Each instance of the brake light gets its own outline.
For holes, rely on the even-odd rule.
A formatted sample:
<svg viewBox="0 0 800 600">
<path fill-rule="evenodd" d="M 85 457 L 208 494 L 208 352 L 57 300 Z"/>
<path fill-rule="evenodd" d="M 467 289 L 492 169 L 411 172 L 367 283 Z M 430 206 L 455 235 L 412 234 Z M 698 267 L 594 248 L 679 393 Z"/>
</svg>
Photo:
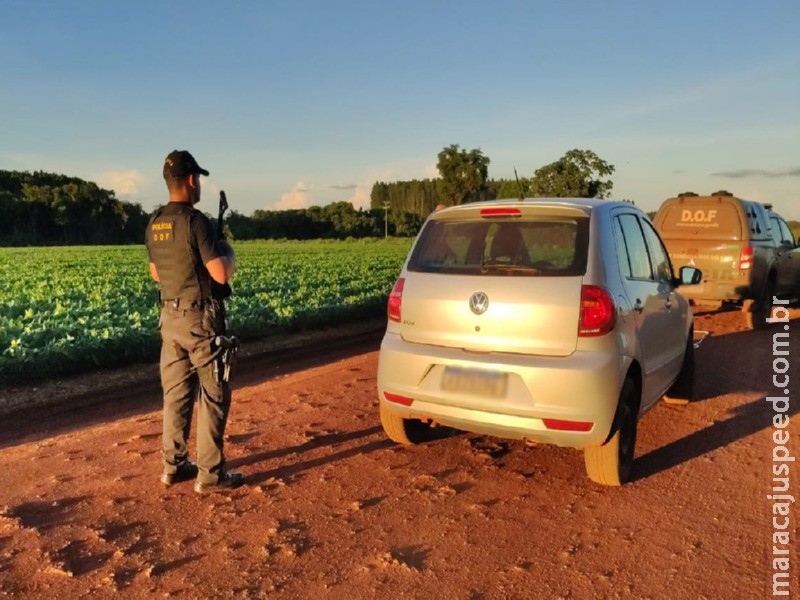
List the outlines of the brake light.
<svg viewBox="0 0 800 600">
<path fill-rule="evenodd" d="M 752 268 L 753 262 L 753 249 L 750 245 L 741 250 L 739 262 L 739 266 L 740 270 L 746 270 Z"/>
<path fill-rule="evenodd" d="M 406 406 L 409 406 L 413 403 L 413 399 L 395 394 L 384 392 L 384 398 L 388 401 Z"/>
<path fill-rule="evenodd" d="M 400 323 L 401 319 L 401 308 L 402 296 L 405 278 L 399 278 L 394 285 L 389 297 L 387 311 L 389 320 Z"/>
<path fill-rule="evenodd" d="M 613 329 L 616 321 L 616 309 L 611 295 L 603 288 L 591 285 L 583 285 L 581 289 L 581 302 L 579 326 L 579 337 L 593 337 L 605 335 Z"/>
<path fill-rule="evenodd" d="M 520 217 L 521 213 L 520 209 L 516 208 L 486 208 L 480 210 L 480 217 Z"/>
<path fill-rule="evenodd" d="M 547 429 L 555 430 L 570 431 L 587 432 L 591 430 L 593 426 L 593 422 L 581 422 L 553 419 L 543 419 L 543 423 Z"/>
</svg>

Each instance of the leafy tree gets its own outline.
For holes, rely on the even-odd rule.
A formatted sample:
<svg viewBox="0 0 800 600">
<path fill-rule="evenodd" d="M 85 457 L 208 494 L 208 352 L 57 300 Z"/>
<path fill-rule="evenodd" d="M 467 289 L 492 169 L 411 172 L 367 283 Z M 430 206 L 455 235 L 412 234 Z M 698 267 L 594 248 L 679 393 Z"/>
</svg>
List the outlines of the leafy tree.
<svg viewBox="0 0 800 600">
<path fill-rule="evenodd" d="M 114 244 L 130 242 L 142 243 L 147 220 L 140 206 L 123 202 L 115 198 L 113 191 L 102 189 L 95 184 L 78 178 L 38 171 L 33 173 L 12 171 L 0 171 L 0 196 L 2 207 L 3 222 L 0 228 L 0 244 L 23 245 L 80 244 Z M 128 228 L 128 221 L 131 216 L 135 217 Z"/>
<path fill-rule="evenodd" d="M 530 184 L 530 191 L 533 196 L 540 197 L 569 197 L 604 198 L 609 194 L 613 186 L 612 180 L 602 181 L 616 170 L 614 166 L 601 159 L 593 151 L 573 149 L 569 151 L 558 160 L 536 170 Z"/>
<path fill-rule="evenodd" d="M 420 180 L 409 181 L 401 181 L 388 183 L 382 182 L 376 182 L 372 187 L 370 209 L 384 209 L 384 203 L 388 203 L 389 211 L 393 213 L 400 212 L 413 212 L 423 219 L 428 216 L 441 201 L 437 187 L 437 180 L 428 179 Z"/>
<path fill-rule="evenodd" d="M 505 179 L 490 181 L 489 188 L 493 190 L 492 199 L 502 199 L 517 198 L 522 194 L 523 198 L 529 194 L 531 180 L 528 178 L 521 177 L 518 184 L 517 179 Z"/>
<path fill-rule="evenodd" d="M 378 209 L 383 208 L 385 202 L 389 202 L 389 186 L 393 184 L 382 182 L 375 182 L 372 187 L 372 190 L 370 195 L 371 199 L 370 207 L 373 209 Z"/>
<path fill-rule="evenodd" d="M 52 201 L 52 192 L 50 186 L 41 186 L 25 183 L 22 187 L 22 198 L 26 205 L 23 226 L 25 233 L 25 243 L 36 245 L 48 244 L 55 233 L 55 224 L 50 205 Z"/>
<path fill-rule="evenodd" d="M 423 221 L 417 213 L 404 211 L 394 215 L 395 231 L 395 235 L 409 237 L 416 235 L 419 231 Z"/>
<path fill-rule="evenodd" d="M 320 214 L 323 220 L 329 224 L 332 236 L 340 239 L 353 235 L 358 228 L 359 215 L 353 205 L 346 201 L 339 201 L 327 205 L 321 209 Z"/>
<path fill-rule="evenodd" d="M 334 238 L 338 239 L 372 237 L 384 237 L 384 209 L 356 210 L 349 202 L 336 202 L 323 207 L 313 206 L 308 208 L 277 211 L 256 210 L 250 218 L 234 212 L 225 220 L 233 238 L 237 240 L 264 239 L 300 239 Z M 417 234 L 423 221 L 416 213 L 405 211 L 390 211 L 389 216 L 389 230 L 391 235 L 412 236 Z"/>
<path fill-rule="evenodd" d="M 455 144 L 443 149 L 438 155 L 437 167 L 441 177 L 437 182 L 439 193 L 446 205 L 457 205 L 472 200 L 480 199 L 481 192 L 485 190 L 488 173 L 489 158 L 483 155 L 479 149 L 474 149 L 470 151 L 460 149 L 459 145 Z"/>
<path fill-rule="evenodd" d="M 149 221 L 149 217 L 140 204 L 123 201 L 120 203 L 125 214 L 124 223 L 122 234 L 124 243 L 131 243 L 138 244 L 143 242 L 147 225 Z"/>
</svg>

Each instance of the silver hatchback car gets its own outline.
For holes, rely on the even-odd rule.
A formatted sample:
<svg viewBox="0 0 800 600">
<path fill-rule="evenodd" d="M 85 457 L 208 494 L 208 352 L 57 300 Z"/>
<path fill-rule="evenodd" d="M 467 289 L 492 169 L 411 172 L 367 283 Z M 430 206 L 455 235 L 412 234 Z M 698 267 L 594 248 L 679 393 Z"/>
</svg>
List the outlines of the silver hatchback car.
<svg viewBox="0 0 800 600">
<path fill-rule="evenodd" d="M 587 474 L 596 482 L 617 486 L 628 479 L 633 461 L 638 419 L 668 393 L 671 398 L 689 400 L 694 377 L 693 317 L 689 304 L 675 289 L 701 280 L 700 270 L 685 266 L 676 279 L 664 246 L 646 214 L 630 203 L 588 199 L 495 200 L 442 209 L 431 214 L 415 241 L 389 299 L 387 328 L 379 353 L 378 388 L 381 421 L 388 438 L 403 444 L 426 441 L 431 427 L 439 424 L 482 434 L 584 449 Z"/>
</svg>

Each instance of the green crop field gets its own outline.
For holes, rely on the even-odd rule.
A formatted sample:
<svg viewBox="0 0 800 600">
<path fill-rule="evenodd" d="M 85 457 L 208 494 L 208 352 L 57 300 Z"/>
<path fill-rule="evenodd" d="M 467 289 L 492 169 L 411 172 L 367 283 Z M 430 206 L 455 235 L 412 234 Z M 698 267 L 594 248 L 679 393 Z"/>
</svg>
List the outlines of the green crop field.
<svg viewBox="0 0 800 600">
<path fill-rule="evenodd" d="M 0 382 L 35 381 L 43 378 L 157 359 L 160 340 L 157 329 L 158 315 L 156 283 L 150 279 L 146 249 L 142 246 L 90 247 L 0 248 Z M 235 245 L 239 266 L 233 281 L 234 295 L 228 302 L 230 330 L 242 339 L 255 339 L 277 331 L 314 328 L 383 314 L 386 300 L 411 243 L 411 239 L 383 240 L 284 242 L 242 242 Z"/>
</svg>

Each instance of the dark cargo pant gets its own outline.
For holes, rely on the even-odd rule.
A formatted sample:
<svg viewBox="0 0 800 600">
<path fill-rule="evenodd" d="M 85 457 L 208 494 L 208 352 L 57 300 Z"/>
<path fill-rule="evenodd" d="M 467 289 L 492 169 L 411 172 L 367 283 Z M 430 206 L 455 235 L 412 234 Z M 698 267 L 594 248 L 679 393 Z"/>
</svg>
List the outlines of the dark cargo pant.
<svg viewBox="0 0 800 600">
<path fill-rule="evenodd" d="M 190 434 L 194 401 L 197 400 L 197 448 L 198 480 L 204 483 L 217 483 L 219 477 L 224 471 L 223 437 L 231 401 L 230 386 L 225 382 L 220 382 L 215 375 L 215 362 L 221 359 L 221 351 L 214 343 L 215 335 L 225 333 L 224 315 L 220 307 L 207 306 L 204 310 L 185 310 L 163 307 L 160 322 L 162 345 L 160 366 L 163 395 L 163 459 L 166 473 L 173 473 L 188 457 L 187 441 Z"/>
</svg>

